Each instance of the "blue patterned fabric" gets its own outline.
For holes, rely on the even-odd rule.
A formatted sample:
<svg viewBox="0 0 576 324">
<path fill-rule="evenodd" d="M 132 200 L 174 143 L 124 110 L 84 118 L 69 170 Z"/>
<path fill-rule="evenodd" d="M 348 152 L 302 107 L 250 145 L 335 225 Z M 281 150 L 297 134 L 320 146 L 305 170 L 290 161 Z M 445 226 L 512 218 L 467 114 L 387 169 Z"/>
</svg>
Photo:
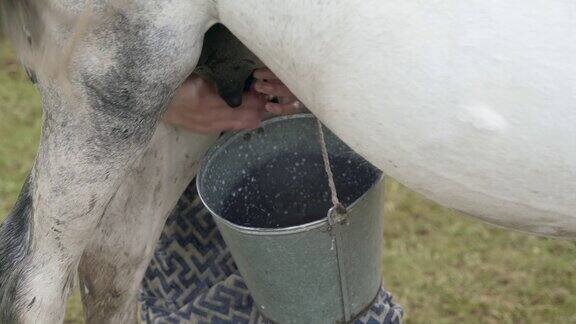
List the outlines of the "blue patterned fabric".
<svg viewBox="0 0 576 324">
<path fill-rule="evenodd" d="M 145 274 L 141 289 L 140 300 L 142 320 L 147 323 L 263 324 L 271 322 L 264 318 L 255 305 L 249 291 L 240 275 L 229 251 L 210 214 L 203 206 L 195 190 L 194 180 L 182 196 L 168 219 L 158 244 L 153 258 Z M 352 323 L 357 324 L 400 323 L 403 315 L 402 308 L 392 302 L 392 296 L 381 288 L 372 306 Z"/>
</svg>

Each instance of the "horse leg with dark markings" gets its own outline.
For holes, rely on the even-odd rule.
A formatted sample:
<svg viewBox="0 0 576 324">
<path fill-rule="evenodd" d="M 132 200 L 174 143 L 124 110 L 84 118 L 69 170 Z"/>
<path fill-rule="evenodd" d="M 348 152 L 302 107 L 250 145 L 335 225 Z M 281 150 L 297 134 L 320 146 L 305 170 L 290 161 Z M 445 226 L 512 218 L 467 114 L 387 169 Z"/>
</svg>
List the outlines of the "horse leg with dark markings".
<svg viewBox="0 0 576 324">
<path fill-rule="evenodd" d="M 150 260 L 166 218 L 176 202 L 195 174 L 199 160 L 209 144 L 214 141 L 215 136 L 201 136 L 160 124 L 141 160 L 132 167 L 108 206 L 104 215 L 91 242 L 84 252 L 79 268 L 86 323 L 133 323 L 136 319 L 137 293 L 146 268 Z M 228 105 L 239 104 L 242 98 L 244 84 L 254 69 L 261 64 L 255 55 L 251 52 L 222 25 L 217 24 L 209 29 L 205 36 L 201 56 L 195 71 L 214 85 Z"/>
<path fill-rule="evenodd" d="M 84 34 L 73 40 L 78 43 L 64 66 L 67 83 L 36 68 L 37 85 L 43 99 L 44 121 L 39 151 L 28 181 L 17 206 L 2 227 L 0 238 L 0 323 L 62 323 L 66 303 L 81 256 L 93 237 L 98 224 L 106 215 L 106 208 L 118 191 L 130 167 L 140 159 L 154 133 L 160 117 L 174 91 L 192 71 L 199 56 L 202 35 L 210 24 L 208 9 L 195 2 L 177 0 L 162 5 L 162 15 L 154 1 L 129 3 L 130 8 L 94 9 L 95 23 L 86 27 Z M 49 38 L 55 48 L 65 48 L 75 36 L 65 21 L 61 26 L 51 26 L 43 37 Z M 70 6 L 68 16 L 78 16 L 77 7 Z M 61 22 L 52 17 L 51 23 Z"/>
<path fill-rule="evenodd" d="M 199 164 L 199 160 L 209 145 L 213 143 L 216 137 L 197 135 L 172 127 L 160 124 L 148 148 L 141 159 L 131 167 L 114 197 L 108 206 L 92 240 L 84 252 L 79 267 L 80 285 L 84 306 L 86 323 L 134 323 L 137 307 L 137 293 L 146 268 L 150 261 L 166 219 L 179 197 L 193 178 Z"/>
</svg>

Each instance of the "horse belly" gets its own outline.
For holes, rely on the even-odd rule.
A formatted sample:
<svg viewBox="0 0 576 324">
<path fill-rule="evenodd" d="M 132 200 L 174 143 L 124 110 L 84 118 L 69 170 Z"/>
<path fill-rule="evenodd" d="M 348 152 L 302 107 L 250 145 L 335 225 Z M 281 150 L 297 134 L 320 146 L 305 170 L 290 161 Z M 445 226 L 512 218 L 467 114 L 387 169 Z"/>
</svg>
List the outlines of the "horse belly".
<svg viewBox="0 0 576 324">
<path fill-rule="evenodd" d="M 418 1 L 303 1 L 289 5 L 280 1 L 245 1 L 241 3 L 226 0 L 220 2 L 220 19 L 285 82 L 323 122 L 349 145 L 386 173 L 413 189 L 440 203 L 501 226 L 548 236 L 572 237 L 576 235 L 576 80 L 576 20 L 573 16 L 574 4 L 570 1 L 527 2 L 516 0 L 506 2 L 484 1 L 429 3 Z"/>
</svg>

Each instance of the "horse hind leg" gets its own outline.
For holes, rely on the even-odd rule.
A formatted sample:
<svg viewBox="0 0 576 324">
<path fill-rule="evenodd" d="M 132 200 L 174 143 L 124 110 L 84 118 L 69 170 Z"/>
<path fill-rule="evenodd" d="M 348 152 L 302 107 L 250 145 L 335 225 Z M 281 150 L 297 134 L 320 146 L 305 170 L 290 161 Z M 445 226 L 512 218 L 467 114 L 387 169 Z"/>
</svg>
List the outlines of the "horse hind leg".
<svg viewBox="0 0 576 324">
<path fill-rule="evenodd" d="M 146 268 L 149 263 L 166 219 L 176 202 L 195 174 L 199 160 L 210 144 L 215 140 L 215 136 L 196 135 L 176 128 L 161 124 L 158 128 L 148 148 L 141 159 L 129 172 L 108 207 L 90 243 L 85 250 L 79 266 L 80 286 L 84 306 L 86 323 L 136 323 L 137 293 Z"/>
<path fill-rule="evenodd" d="M 62 80 L 52 78 L 42 71 L 36 69 L 39 89 L 43 99 L 44 121 L 39 150 L 28 184 L 25 188 L 20 203 L 2 227 L 0 241 L 0 323 L 61 323 L 64 318 L 66 301 L 83 252 L 90 242 L 109 202 L 118 191 L 130 167 L 140 158 L 148 146 L 168 101 L 180 83 L 192 72 L 200 53 L 200 39 L 210 23 L 206 8 L 199 8 L 199 3 L 186 1 L 176 1 L 162 7 L 162 15 L 157 14 L 158 7 L 144 8 L 135 11 L 116 9 L 102 23 L 87 27 L 85 33 L 67 65 L 66 78 L 74 81 L 64 85 Z M 65 45 L 72 36 L 68 33 L 49 35 L 55 44 Z M 68 25 L 46 27 L 47 33 L 68 29 Z M 49 19 L 55 25 L 59 20 Z"/>
</svg>

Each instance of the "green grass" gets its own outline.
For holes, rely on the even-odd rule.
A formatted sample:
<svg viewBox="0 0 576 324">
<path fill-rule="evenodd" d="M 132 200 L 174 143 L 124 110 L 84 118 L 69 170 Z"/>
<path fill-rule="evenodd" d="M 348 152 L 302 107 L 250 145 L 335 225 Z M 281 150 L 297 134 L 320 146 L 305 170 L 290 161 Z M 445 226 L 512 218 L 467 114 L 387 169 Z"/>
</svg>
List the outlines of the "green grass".
<svg viewBox="0 0 576 324">
<path fill-rule="evenodd" d="M 551 240 L 507 231 L 489 226 L 441 207 L 408 190 L 395 182 L 389 181 L 387 191 L 383 263 L 385 283 L 397 301 L 406 308 L 406 323 L 576 323 L 576 243 L 572 241 Z M 34 89 L 20 70 L 11 53 L 4 46 L 0 51 L 0 218 L 8 212 L 16 198 L 27 171 L 30 167 L 36 150 L 41 118 L 39 98 Z M 67 323 L 82 323 L 81 306 L 76 292 L 68 306 Z"/>
<path fill-rule="evenodd" d="M 0 172 L 0 213 L 5 214 L 9 209 L 14 201 L 14 193 L 17 193 L 29 169 L 35 154 L 41 123 L 40 99 L 37 93 L 20 69 L 18 61 L 14 59 L 7 47 L 3 46 L 0 49 Z"/>
</svg>

